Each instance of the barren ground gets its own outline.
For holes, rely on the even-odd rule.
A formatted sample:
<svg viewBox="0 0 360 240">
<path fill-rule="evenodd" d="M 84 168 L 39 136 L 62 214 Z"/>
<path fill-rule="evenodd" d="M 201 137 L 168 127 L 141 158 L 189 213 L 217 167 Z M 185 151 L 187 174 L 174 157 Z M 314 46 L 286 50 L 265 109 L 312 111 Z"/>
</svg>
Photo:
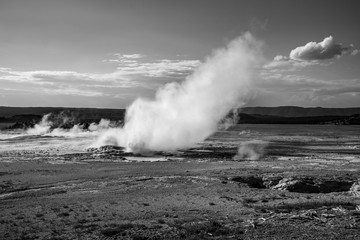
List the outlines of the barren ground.
<svg viewBox="0 0 360 240">
<path fill-rule="evenodd" d="M 174 153 L 156 153 L 152 156 L 140 156 L 124 154 L 117 148 L 109 147 L 98 150 L 84 151 L 85 147 L 91 139 L 83 138 L 38 137 L 22 136 L 0 140 L 0 239 L 7 239 L 360 239 L 360 192 L 356 191 L 356 183 L 360 177 L 360 126 L 264 125 L 239 125 L 227 131 L 219 132 L 194 148 Z M 260 140 L 267 145 L 265 154 L 258 160 L 246 160 L 246 156 L 233 161 L 239 145 L 250 140 Z"/>
</svg>

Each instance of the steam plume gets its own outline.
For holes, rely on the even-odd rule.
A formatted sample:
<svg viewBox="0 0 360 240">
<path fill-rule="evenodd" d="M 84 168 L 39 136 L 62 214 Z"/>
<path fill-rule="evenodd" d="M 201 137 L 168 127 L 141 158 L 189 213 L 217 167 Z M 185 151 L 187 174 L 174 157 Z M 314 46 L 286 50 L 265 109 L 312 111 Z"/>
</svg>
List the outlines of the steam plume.
<svg viewBox="0 0 360 240">
<path fill-rule="evenodd" d="M 268 142 L 260 140 L 251 140 L 253 141 L 248 141 L 244 142 L 239 146 L 237 155 L 235 155 L 233 159 L 236 160 L 258 160 L 265 154 L 267 145 L 268 147 Z"/>
<path fill-rule="evenodd" d="M 107 129 L 116 127 L 119 124 L 116 122 L 112 122 L 106 119 L 101 119 L 98 124 L 94 122 L 89 124 L 88 128 L 81 124 L 73 117 L 68 117 L 69 113 L 60 112 L 59 114 L 55 114 L 51 113 L 44 115 L 39 123 L 35 124 L 34 127 L 26 129 L 26 134 L 31 135 L 61 136 L 62 137 L 82 137 L 86 136 L 97 135 Z"/>
<path fill-rule="evenodd" d="M 27 134 L 34 135 L 42 135 L 47 133 L 50 131 L 52 123 L 49 119 L 51 115 L 51 113 L 44 115 L 39 123 L 35 124 L 33 128 L 31 128 L 27 129 Z"/>
<path fill-rule="evenodd" d="M 190 147 L 212 134 L 217 128 L 218 123 L 223 119 L 230 110 L 244 104 L 250 93 L 254 70 L 259 64 L 262 59 L 261 50 L 262 43 L 254 39 L 250 33 L 246 33 L 230 42 L 226 48 L 217 50 L 191 75 L 181 84 L 173 83 L 168 84 L 159 89 L 154 100 L 147 100 L 140 98 L 134 101 L 131 106 L 127 109 L 124 128 L 110 129 L 98 139 L 97 146 L 112 144 L 123 146 L 129 151 L 140 153 L 148 151 L 170 151 Z"/>
</svg>

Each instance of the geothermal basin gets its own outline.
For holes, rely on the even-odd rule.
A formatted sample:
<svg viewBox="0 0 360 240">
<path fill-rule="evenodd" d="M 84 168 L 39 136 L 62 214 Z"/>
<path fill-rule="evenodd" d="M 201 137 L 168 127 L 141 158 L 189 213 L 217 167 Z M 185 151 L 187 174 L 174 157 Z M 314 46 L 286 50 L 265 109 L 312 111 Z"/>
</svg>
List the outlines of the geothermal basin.
<svg viewBox="0 0 360 240">
<path fill-rule="evenodd" d="M 359 197 L 360 143 L 360 126 L 296 125 L 253 125 L 243 124 L 234 126 L 224 131 L 219 131 L 191 148 L 168 152 L 151 152 L 144 155 L 130 153 L 118 146 L 89 147 L 97 137 L 96 133 L 31 135 L 18 131 L 1 131 L 0 138 L 0 230 L 2 239 L 213 239 L 307 239 L 309 235 L 316 239 L 356 239 L 360 237 L 360 201 Z"/>
</svg>

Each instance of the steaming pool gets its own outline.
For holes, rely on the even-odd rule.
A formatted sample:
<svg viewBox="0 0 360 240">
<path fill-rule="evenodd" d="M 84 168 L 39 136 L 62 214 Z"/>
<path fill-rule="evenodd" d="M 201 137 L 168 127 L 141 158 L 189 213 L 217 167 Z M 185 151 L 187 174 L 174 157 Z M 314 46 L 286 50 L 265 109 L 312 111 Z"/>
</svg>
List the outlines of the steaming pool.
<svg viewBox="0 0 360 240">
<path fill-rule="evenodd" d="M 21 131 L 0 131 L 0 161 L 4 162 L 21 161 L 37 161 L 62 164 L 69 163 L 85 163 L 91 161 L 133 162 L 138 161 L 181 161 L 189 159 L 215 161 L 231 160 L 235 159 L 241 161 L 251 160 L 292 159 L 300 158 L 305 161 L 309 159 L 317 158 L 326 160 L 359 161 L 360 157 L 360 126 L 301 125 L 287 125 L 244 124 L 234 126 L 225 131 L 218 131 L 203 142 L 199 143 L 191 149 L 181 150 L 174 153 L 155 153 L 144 156 L 136 155 L 122 154 L 116 151 L 100 152 L 95 153 L 87 150 L 96 140 L 99 134 L 95 132 L 81 132 L 77 134 L 57 134 L 31 135 Z M 256 159 L 252 159 L 245 155 L 234 158 L 241 146 L 247 151 L 261 151 Z M 262 149 L 258 149 L 260 144 Z"/>
</svg>

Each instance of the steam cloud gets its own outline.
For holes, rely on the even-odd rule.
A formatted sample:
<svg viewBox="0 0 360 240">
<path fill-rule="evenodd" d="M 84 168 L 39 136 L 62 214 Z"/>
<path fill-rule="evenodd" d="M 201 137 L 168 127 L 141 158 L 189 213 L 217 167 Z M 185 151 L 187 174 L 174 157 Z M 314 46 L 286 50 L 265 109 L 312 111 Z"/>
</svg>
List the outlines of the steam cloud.
<svg viewBox="0 0 360 240">
<path fill-rule="evenodd" d="M 268 145 L 268 142 L 263 141 L 259 140 L 254 140 L 252 141 L 248 141 L 244 142 L 239 146 L 237 155 L 235 155 L 233 159 L 236 160 L 258 160 L 265 154 L 265 150 Z"/>
<path fill-rule="evenodd" d="M 253 38 L 249 32 L 230 42 L 226 48 L 217 50 L 197 69 L 180 84 L 176 83 L 167 84 L 158 90 L 154 100 L 136 99 L 127 110 L 124 128 L 111 129 L 104 133 L 94 145 L 98 146 L 111 144 L 125 147 L 128 151 L 139 153 L 150 151 L 171 151 L 192 146 L 215 132 L 219 123 L 231 109 L 242 106 L 249 97 L 255 71 L 262 61 L 261 47 L 262 43 Z"/>
<path fill-rule="evenodd" d="M 75 124 L 76 120 L 74 117 L 68 115 L 67 113 L 62 112 L 57 114 L 50 113 L 43 116 L 40 122 L 34 125 L 35 126 L 26 130 L 26 134 L 31 135 L 61 136 L 64 137 L 82 137 L 90 135 L 95 135 L 106 130 L 107 129 L 117 127 L 118 123 L 109 121 L 111 120 L 101 119 L 99 123 L 91 123 L 87 128 L 83 125 L 79 124 Z"/>
<path fill-rule="evenodd" d="M 45 134 L 49 132 L 51 128 L 52 122 L 49 121 L 49 116 L 50 118 L 51 114 L 48 114 L 44 115 L 39 123 L 34 125 L 34 127 L 32 128 L 27 129 L 27 134 L 34 135 L 41 135 Z"/>
</svg>

